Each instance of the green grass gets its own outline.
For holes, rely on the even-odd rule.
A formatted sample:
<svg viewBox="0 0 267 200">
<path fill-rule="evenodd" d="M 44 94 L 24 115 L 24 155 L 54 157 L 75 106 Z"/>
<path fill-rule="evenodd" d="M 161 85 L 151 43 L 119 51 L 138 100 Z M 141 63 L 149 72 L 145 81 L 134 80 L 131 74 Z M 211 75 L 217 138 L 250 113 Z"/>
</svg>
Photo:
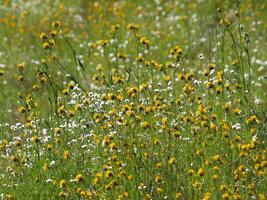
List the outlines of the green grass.
<svg viewBox="0 0 267 200">
<path fill-rule="evenodd" d="M 49 1 L 3 1 L 0 8 L 0 110 L 0 194 L 2 199 L 204 199 L 266 199 L 266 121 L 266 90 L 267 84 L 265 23 L 267 16 L 265 10 L 267 5 L 265 1 L 192 1 L 129 1 Z M 51 31 L 56 31 L 55 37 L 50 35 Z"/>
</svg>

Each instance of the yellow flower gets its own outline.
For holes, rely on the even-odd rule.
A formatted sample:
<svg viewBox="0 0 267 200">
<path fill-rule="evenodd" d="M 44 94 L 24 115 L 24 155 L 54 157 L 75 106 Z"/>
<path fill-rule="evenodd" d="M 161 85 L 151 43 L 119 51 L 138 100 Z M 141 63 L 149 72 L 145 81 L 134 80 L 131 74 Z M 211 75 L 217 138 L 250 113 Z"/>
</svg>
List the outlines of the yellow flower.
<svg viewBox="0 0 267 200">
<path fill-rule="evenodd" d="M 49 39 L 49 41 L 48 41 L 50 46 L 51 46 L 55 45 L 55 40 L 53 39 Z"/>
<path fill-rule="evenodd" d="M 145 121 L 141 123 L 141 127 L 145 129 L 150 127 L 150 126 L 149 122 Z"/>
<path fill-rule="evenodd" d="M 229 200 L 231 197 L 229 193 L 227 193 L 229 192 L 225 193 L 222 195 L 222 199 L 227 200 Z"/>
<path fill-rule="evenodd" d="M 45 42 L 46 43 L 42 43 L 44 44 L 42 45 L 44 49 L 48 49 L 50 47 L 49 43 Z"/>
<path fill-rule="evenodd" d="M 113 186 L 111 185 L 113 184 L 109 184 L 105 185 L 105 187 L 106 190 L 111 190 Z"/>
<path fill-rule="evenodd" d="M 81 110 L 82 107 L 81 104 L 76 104 L 75 107 L 75 111 L 77 111 Z"/>
<path fill-rule="evenodd" d="M 0 76 L 3 76 L 5 72 L 4 70 L 0 69 Z"/>
<path fill-rule="evenodd" d="M 182 193 L 181 192 L 177 192 L 175 195 L 175 198 L 178 199 L 182 199 Z"/>
<path fill-rule="evenodd" d="M 51 151 L 53 147 L 53 145 L 52 144 L 48 144 L 47 147 L 48 150 Z"/>
<path fill-rule="evenodd" d="M 162 182 L 163 180 L 163 178 L 162 177 L 158 175 L 158 176 L 155 177 L 155 182 L 158 183 Z"/>
<path fill-rule="evenodd" d="M 52 30 L 50 33 L 51 38 L 52 37 L 55 37 L 57 35 L 57 31 L 56 30 Z"/>
<path fill-rule="evenodd" d="M 22 106 L 18 108 L 18 111 L 21 113 L 26 113 L 26 108 Z"/>
<path fill-rule="evenodd" d="M 47 78 L 43 76 L 41 78 L 40 76 L 40 81 L 43 85 L 47 80 Z"/>
<path fill-rule="evenodd" d="M 82 174 L 78 174 L 77 176 L 76 174 L 75 181 L 78 183 L 85 181 L 84 180 L 84 178 Z"/>
<path fill-rule="evenodd" d="M 24 82 L 24 76 L 23 75 L 19 75 L 17 78 L 17 80 L 22 82 L 23 80 Z"/>
<path fill-rule="evenodd" d="M 218 154 L 216 154 L 213 158 L 214 161 L 220 161 L 221 159 L 220 155 Z"/>
<path fill-rule="evenodd" d="M 74 89 L 75 84 L 72 80 L 69 84 L 68 82 L 68 88 L 70 89 Z"/>
<path fill-rule="evenodd" d="M 31 139 L 32 142 L 34 143 L 38 143 L 39 141 L 39 140 L 38 136 L 33 136 Z"/>
<path fill-rule="evenodd" d="M 63 115 L 67 114 L 66 113 L 64 106 L 60 106 L 57 111 L 59 114 Z"/>
<path fill-rule="evenodd" d="M 53 28 L 60 27 L 61 26 L 61 22 L 59 21 L 54 21 L 53 23 L 52 21 L 52 26 Z"/>
<path fill-rule="evenodd" d="M 57 127 L 54 129 L 54 133 L 57 134 L 61 134 L 62 132 L 61 128 Z"/>
<path fill-rule="evenodd" d="M 41 63 L 44 65 L 48 64 L 46 63 L 48 62 L 44 59 L 41 59 Z"/>
<path fill-rule="evenodd" d="M 130 30 L 138 31 L 137 30 L 141 27 L 137 24 L 132 23 L 128 24 L 127 28 Z"/>
<path fill-rule="evenodd" d="M 173 157 L 168 160 L 168 164 L 172 165 L 176 163 L 176 159 Z"/>
<path fill-rule="evenodd" d="M 157 194 L 158 193 L 162 193 L 164 190 L 162 188 L 158 187 L 156 189 Z"/>
<path fill-rule="evenodd" d="M 211 198 L 211 193 L 207 192 L 204 194 L 204 196 L 203 200 L 210 200 Z"/>
<path fill-rule="evenodd" d="M 60 188 L 62 188 L 66 186 L 66 181 L 67 180 L 64 179 L 60 180 L 59 184 Z"/>
<path fill-rule="evenodd" d="M 214 175 L 210 178 L 212 178 L 212 180 L 216 180 L 220 177 L 218 175 Z"/>
<path fill-rule="evenodd" d="M 189 176 L 192 176 L 194 174 L 194 170 L 193 169 L 189 169 L 188 172 Z"/>
<path fill-rule="evenodd" d="M 38 89 L 39 91 L 40 87 L 38 84 L 34 84 L 32 88 L 33 88 L 33 90 L 37 91 Z"/>
<path fill-rule="evenodd" d="M 154 138 L 153 144 L 156 145 L 160 144 L 160 140 L 156 138 L 155 140 Z"/>
<path fill-rule="evenodd" d="M 204 176 L 204 172 L 205 173 L 203 168 L 199 168 L 198 171 L 198 175 L 200 176 Z"/>
<path fill-rule="evenodd" d="M 215 68 L 215 64 L 211 63 L 208 65 L 210 70 L 213 70 Z"/>
<path fill-rule="evenodd" d="M 48 163 L 45 163 L 43 166 L 43 170 L 46 171 L 48 171 L 50 167 Z"/>
<path fill-rule="evenodd" d="M 68 95 L 69 93 L 69 89 L 65 89 L 61 92 L 65 95 Z"/>
<path fill-rule="evenodd" d="M 63 197 L 67 197 L 67 193 L 63 191 L 62 190 L 59 194 L 59 196 L 65 198 Z"/>
<path fill-rule="evenodd" d="M 40 37 L 41 40 L 46 40 L 48 38 L 46 34 L 47 33 L 41 33 L 39 37 Z"/>
<path fill-rule="evenodd" d="M 18 69 L 21 71 L 23 71 L 25 67 L 25 63 L 20 63 L 18 64 L 17 65 Z"/>
<path fill-rule="evenodd" d="M 105 177 L 108 178 L 112 177 L 113 175 L 113 173 L 109 170 L 108 169 L 105 173 Z"/>
<path fill-rule="evenodd" d="M 117 25 L 112 25 L 111 27 L 111 31 L 110 29 L 111 34 L 115 34 L 119 28 L 120 26 L 118 23 Z"/>
<path fill-rule="evenodd" d="M 64 159 L 66 159 L 70 158 L 70 153 L 67 149 L 65 152 L 64 150 Z"/>
<path fill-rule="evenodd" d="M 140 41 L 140 43 L 147 46 L 147 48 L 150 44 L 150 41 L 146 38 L 145 37 L 141 37 L 139 41 Z"/>
</svg>

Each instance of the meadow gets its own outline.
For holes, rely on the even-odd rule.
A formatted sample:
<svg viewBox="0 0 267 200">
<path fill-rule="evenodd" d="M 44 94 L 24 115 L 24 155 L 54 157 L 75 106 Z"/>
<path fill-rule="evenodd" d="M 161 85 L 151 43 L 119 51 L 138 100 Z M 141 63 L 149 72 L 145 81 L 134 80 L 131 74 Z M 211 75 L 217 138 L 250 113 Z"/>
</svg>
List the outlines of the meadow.
<svg viewBox="0 0 267 200">
<path fill-rule="evenodd" d="M 0 0 L 0 199 L 25 200 L 70 199 L 131 200 L 170 199 L 193 200 L 265 200 L 267 196 L 267 148 L 266 144 L 267 120 L 267 35 L 267 0 L 97 0 Z"/>
</svg>

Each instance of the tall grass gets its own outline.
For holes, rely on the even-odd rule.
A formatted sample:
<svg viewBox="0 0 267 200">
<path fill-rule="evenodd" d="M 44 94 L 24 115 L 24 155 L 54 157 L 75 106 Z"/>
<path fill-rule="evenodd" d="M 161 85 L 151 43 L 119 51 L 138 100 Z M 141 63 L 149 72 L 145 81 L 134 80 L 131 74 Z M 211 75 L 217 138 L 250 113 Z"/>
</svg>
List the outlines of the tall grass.
<svg viewBox="0 0 267 200">
<path fill-rule="evenodd" d="M 2 199 L 203 199 L 266 199 L 266 194 L 266 79 L 266 39 L 264 35 L 266 14 L 264 11 L 267 5 L 265 1 L 119 1 L 80 1 L 3 1 L 0 10 L 0 35 L 3 39 L 0 43 L 0 121 L 0 194 Z"/>
</svg>

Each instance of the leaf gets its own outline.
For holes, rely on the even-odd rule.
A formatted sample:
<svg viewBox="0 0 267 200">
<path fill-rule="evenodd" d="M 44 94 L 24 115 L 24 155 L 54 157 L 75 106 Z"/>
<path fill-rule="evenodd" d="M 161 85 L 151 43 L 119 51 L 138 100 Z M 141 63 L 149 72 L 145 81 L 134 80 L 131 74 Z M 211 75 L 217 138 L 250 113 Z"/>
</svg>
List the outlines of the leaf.
<svg viewBox="0 0 267 200">
<path fill-rule="evenodd" d="M 82 69 L 85 73 L 85 68 L 80 59 L 78 58 L 77 58 L 79 65 Z"/>
</svg>

